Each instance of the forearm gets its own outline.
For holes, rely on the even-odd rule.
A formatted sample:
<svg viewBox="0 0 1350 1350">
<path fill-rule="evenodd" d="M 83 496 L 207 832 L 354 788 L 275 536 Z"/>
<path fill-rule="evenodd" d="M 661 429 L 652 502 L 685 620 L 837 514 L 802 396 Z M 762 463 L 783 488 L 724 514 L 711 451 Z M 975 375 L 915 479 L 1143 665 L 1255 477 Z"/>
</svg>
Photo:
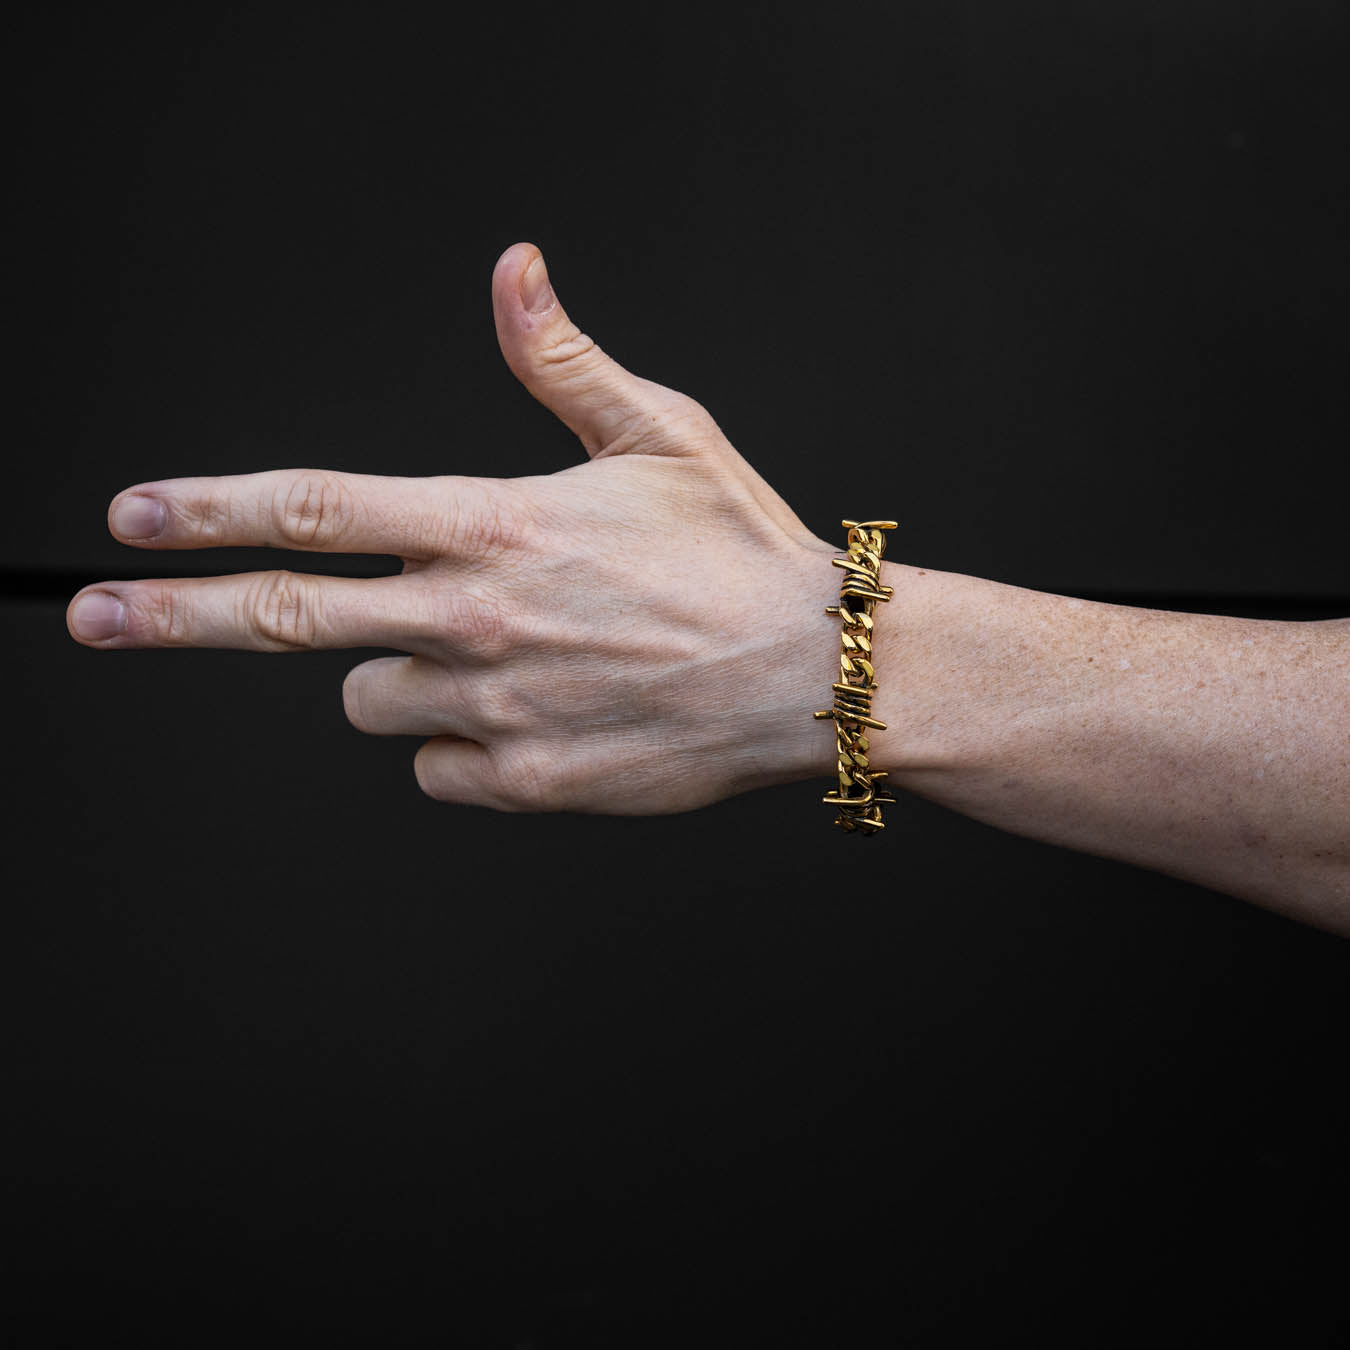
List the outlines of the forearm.
<svg viewBox="0 0 1350 1350">
<path fill-rule="evenodd" d="M 1350 934 L 1350 714 L 1347 710 L 1350 622 L 1286 623 L 1136 609 L 1064 598 L 968 577 L 884 564 L 885 578 L 896 594 L 877 614 L 877 715 L 889 725 L 873 739 L 873 759 L 897 786 L 1014 833 L 1166 872 Z"/>
</svg>

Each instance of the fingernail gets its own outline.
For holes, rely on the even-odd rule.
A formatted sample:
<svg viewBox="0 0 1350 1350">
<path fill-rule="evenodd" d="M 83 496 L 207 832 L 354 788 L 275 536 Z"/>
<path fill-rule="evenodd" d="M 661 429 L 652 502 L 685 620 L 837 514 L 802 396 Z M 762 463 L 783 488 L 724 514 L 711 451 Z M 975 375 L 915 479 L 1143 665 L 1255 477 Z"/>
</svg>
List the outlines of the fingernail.
<svg viewBox="0 0 1350 1350">
<path fill-rule="evenodd" d="M 81 597 L 74 607 L 71 616 L 71 626 L 80 637 L 89 640 L 100 640 L 115 636 L 124 631 L 127 623 L 127 611 L 125 605 L 113 595 L 95 591 Z"/>
<path fill-rule="evenodd" d="M 522 275 L 520 282 L 520 290 L 522 302 L 527 311 L 533 313 L 541 313 L 553 303 L 555 298 L 541 254 L 531 262 Z"/>
<path fill-rule="evenodd" d="M 140 495 L 129 495 L 118 502 L 113 512 L 112 523 L 115 532 L 124 538 L 133 539 L 149 538 L 161 532 L 166 522 L 166 508 L 161 500 Z"/>
</svg>

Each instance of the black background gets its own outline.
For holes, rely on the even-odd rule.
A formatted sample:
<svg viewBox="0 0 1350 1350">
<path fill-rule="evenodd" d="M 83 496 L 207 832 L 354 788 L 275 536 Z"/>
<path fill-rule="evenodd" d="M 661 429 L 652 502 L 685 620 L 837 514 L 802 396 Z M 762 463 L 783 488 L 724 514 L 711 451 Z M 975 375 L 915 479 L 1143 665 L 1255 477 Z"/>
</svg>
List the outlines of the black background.
<svg viewBox="0 0 1350 1350">
<path fill-rule="evenodd" d="M 581 449 L 511 378 L 494 342 L 488 282 L 496 256 L 519 238 L 539 244 L 570 313 L 629 368 L 695 395 L 822 538 L 855 510 L 898 516 L 897 558 L 1062 593 L 1290 619 L 1350 613 L 1342 463 L 1349 424 L 1341 340 L 1350 293 L 1350 11 L 1335 3 L 971 3 L 807 9 L 741 5 L 716 14 L 314 5 L 45 12 L 11 31 L 10 470 L 2 543 L 11 801 L 0 981 L 5 1006 L 4 1216 L 16 1246 L 4 1306 L 34 1344 L 295 1337 L 474 1346 L 1195 1344 L 1241 1333 L 1274 1344 L 1328 1346 L 1344 1326 L 1346 945 L 1206 890 L 1003 835 L 915 800 L 897 807 L 885 839 L 853 849 L 805 784 L 670 818 L 507 817 L 431 803 L 415 789 L 411 742 L 361 738 L 342 717 L 340 679 L 360 654 L 89 653 L 65 635 L 68 596 L 98 578 L 253 569 L 396 571 L 395 561 L 239 552 L 150 559 L 106 535 L 108 499 L 138 480 L 303 465 L 403 474 L 545 472 L 577 461 Z M 871 457 L 867 501 L 840 497 L 845 451 Z"/>
</svg>

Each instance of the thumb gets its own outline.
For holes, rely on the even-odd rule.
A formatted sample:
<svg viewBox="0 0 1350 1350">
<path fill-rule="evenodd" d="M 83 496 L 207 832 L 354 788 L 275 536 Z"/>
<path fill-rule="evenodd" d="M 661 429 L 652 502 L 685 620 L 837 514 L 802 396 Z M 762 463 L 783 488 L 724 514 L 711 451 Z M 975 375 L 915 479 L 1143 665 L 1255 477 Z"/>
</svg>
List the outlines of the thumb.
<svg viewBox="0 0 1350 1350">
<path fill-rule="evenodd" d="M 531 394 L 565 423 L 580 439 L 591 457 L 637 450 L 669 453 L 676 446 L 659 443 L 661 417 L 680 396 L 667 388 L 635 376 L 607 355 L 569 319 L 552 289 L 542 254 L 534 244 L 517 243 L 503 252 L 493 271 L 492 290 L 497 337 L 506 363 Z"/>
</svg>

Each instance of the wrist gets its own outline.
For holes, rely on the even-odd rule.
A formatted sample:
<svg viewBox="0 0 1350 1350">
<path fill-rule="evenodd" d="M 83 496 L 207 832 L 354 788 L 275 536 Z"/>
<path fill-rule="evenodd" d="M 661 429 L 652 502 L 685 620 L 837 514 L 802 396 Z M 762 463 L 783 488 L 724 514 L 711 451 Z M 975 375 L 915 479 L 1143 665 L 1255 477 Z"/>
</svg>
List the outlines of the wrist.
<svg viewBox="0 0 1350 1350">
<path fill-rule="evenodd" d="M 795 597 L 792 637 L 785 639 L 785 654 L 790 653 L 796 688 L 793 699 L 798 712 L 786 720 L 777 739 L 777 773 L 772 781 L 780 782 L 819 779 L 824 789 L 839 781 L 839 725 L 833 718 L 814 715 L 836 703 L 836 687 L 842 680 L 857 681 L 858 673 L 846 677 L 841 668 L 840 571 L 833 563 L 845 549 L 815 538 L 799 547 L 791 590 Z M 872 639 L 875 688 L 885 688 L 887 668 L 879 638 L 893 626 L 895 599 L 872 606 Z M 889 769 L 887 731 L 860 727 L 869 742 L 865 753 L 876 770 Z M 880 579 L 882 586 L 893 586 L 902 572 L 913 571 L 882 562 Z M 876 719 L 883 722 L 887 716 L 874 703 L 871 710 Z M 863 653 L 851 647 L 855 660 Z M 893 645 L 888 643 L 884 650 L 893 652 Z"/>
<path fill-rule="evenodd" d="M 873 713 L 886 727 L 869 731 L 870 755 L 876 767 L 887 772 L 892 786 L 900 786 L 899 775 L 903 772 L 906 746 L 912 743 L 914 721 L 929 714 L 921 708 L 920 690 L 916 689 L 917 662 L 914 646 L 927 627 L 923 610 L 931 598 L 933 587 L 926 584 L 934 574 L 904 564 L 882 561 L 880 572 L 881 583 L 892 588 L 893 593 L 889 603 L 875 605 L 873 641 L 876 692 L 873 701 Z"/>
<path fill-rule="evenodd" d="M 743 739 L 736 754 L 737 772 L 730 791 L 736 792 L 812 779 L 828 780 L 836 772 L 833 723 L 813 720 L 811 712 L 829 704 L 831 682 L 839 678 L 839 623 L 825 609 L 838 602 L 839 572 L 830 564 L 839 549 L 819 539 L 790 543 L 789 552 L 775 563 L 775 606 L 766 614 L 759 659 L 744 679 Z"/>
<path fill-rule="evenodd" d="M 837 776 L 837 751 L 834 721 L 812 717 L 813 712 L 831 706 L 833 684 L 840 679 L 840 620 L 826 611 L 840 602 L 840 572 L 831 562 L 842 553 L 839 545 L 817 539 L 795 546 L 791 558 L 780 566 L 781 593 L 786 602 L 775 610 L 771 679 L 747 681 L 747 706 L 751 725 L 765 708 L 768 693 L 777 721 L 734 790 L 819 779 L 824 791 Z M 881 582 L 896 589 L 891 601 L 874 606 L 874 638 L 877 693 L 872 708 L 878 720 L 887 722 L 887 730 L 868 730 L 869 756 L 876 768 L 891 771 L 891 784 L 909 746 L 906 718 L 929 717 L 910 685 L 917 666 L 916 653 L 906 649 L 929 624 L 928 613 L 935 607 L 941 574 L 882 561 Z"/>
</svg>

